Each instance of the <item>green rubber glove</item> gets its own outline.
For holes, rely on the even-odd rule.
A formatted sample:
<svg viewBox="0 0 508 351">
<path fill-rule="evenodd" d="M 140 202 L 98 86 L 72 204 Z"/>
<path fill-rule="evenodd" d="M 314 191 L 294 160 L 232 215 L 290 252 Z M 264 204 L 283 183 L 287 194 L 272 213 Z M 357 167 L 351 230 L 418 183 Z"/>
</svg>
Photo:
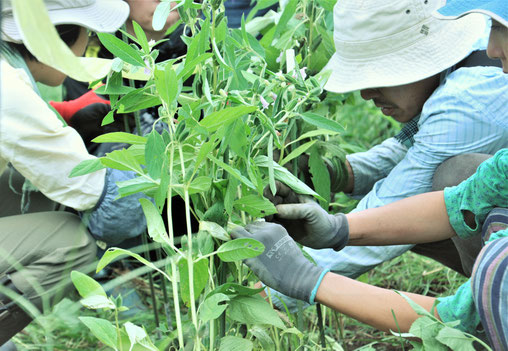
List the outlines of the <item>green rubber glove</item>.
<svg viewBox="0 0 508 351">
<path fill-rule="evenodd" d="M 315 202 L 311 198 L 299 197 L 301 203 L 293 204 L 281 204 L 276 206 L 278 213 L 274 215 L 273 222 L 281 224 L 288 232 L 291 237 L 296 241 L 308 247 L 316 249 L 331 248 L 338 251 L 345 247 L 349 239 L 349 227 L 347 219 L 345 215 L 341 213 L 334 215 L 330 215 Z"/>
<path fill-rule="evenodd" d="M 234 238 L 252 238 L 257 240 L 265 245 L 265 251 L 260 255 L 254 258 L 245 259 L 244 261 L 264 284 L 288 296 L 314 304 L 314 299 L 318 288 L 324 276 L 329 270 L 323 268 L 313 264 L 304 257 L 300 249 L 282 226 L 273 223 L 263 222 L 256 222 L 245 227 L 246 228 L 239 227 L 233 230 L 230 235 Z"/>
</svg>

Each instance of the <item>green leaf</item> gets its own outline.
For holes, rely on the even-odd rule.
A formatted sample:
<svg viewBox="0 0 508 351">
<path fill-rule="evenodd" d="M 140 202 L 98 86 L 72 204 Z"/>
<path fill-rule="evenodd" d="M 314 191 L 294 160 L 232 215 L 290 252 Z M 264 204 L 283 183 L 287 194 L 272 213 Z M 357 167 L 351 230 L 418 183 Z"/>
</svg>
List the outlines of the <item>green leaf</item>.
<svg viewBox="0 0 508 351">
<path fill-rule="evenodd" d="M 245 351 L 251 351 L 253 348 L 253 343 L 249 340 L 234 336 L 226 336 L 221 339 L 219 350 L 220 351 L 236 351 L 240 350 Z"/>
<path fill-rule="evenodd" d="M 124 61 L 135 66 L 145 67 L 145 64 L 141 55 L 138 51 L 112 34 L 104 33 L 97 33 L 100 40 L 103 45 L 115 56 L 120 58 Z"/>
<path fill-rule="evenodd" d="M 118 106 L 117 113 L 129 113 L 148 108 L 162 104 L 159 96 L 153 95 L 150 93 L 148 89 L 143 88 L 131 92 L 122 97 L 117 103 L 116 106 Z"/>
<path fill-rule="evenodd" d="M 100 295 L 92 295 L 80 300 L 80 303 L 84 306 L 89 309 L 103 309 L 101 308 L 110 309 L 115 309 L 115 305 L 111 300 L 104 296 Z"/>
<path fill-rule="evenodd" d="M 228 315 L 231 319 L 242 323 L 254 325 L 272 325 L 283 330 L 284 324 L 273 308 L 259 295 L 254 295 L 252 296 L 237 296 L 231 299 L 229 304 Z"/>
<path fill-rule="evenodd" d="M 244 211 L 255 217 L 264 217 L 272 214 L 277 213 L 275 206 L 267 199 L 259 195 L 246 195 L 241 198 L 234 201 L 234 207 L 238 210 Z"/>
<path fill-rule="evenodd" d="M 282 166 L 293 159 L 299 156 L 308 150 L 317 140 L 313 140 L 301 145 L 292 151 L 285 157 L 281 160 L 278 163 Z"/>
<path fill-rule="evenodd" d="M 113 132 L 111 133 L 103 134 L 93 139 L 92 142 L 97 143 L 125 143 L 135 145 L 144 145 L 147 141 L 147 137 L 139 136 L 134 134 L 123 132 Z"/>
<path fill-rule="evenodd" d="M 237 195 L 237 189 L 239 184 L 238 180 L 232 177 L 228 179 L 228 183 L 224 197 L 224 203 L 225 209 L 228 215 L 231 216 L 233 209 L 233 204 L 235 199 Z"/>
<path fill-rule="evenodd" d="M 267 331 L 267 330 L 259 326 L 253 326 L 249 328 L 250 333 L 252 333 L 260 343 L 263 351 L 274 351 L 275 349 L 275 344 L 274 342 Z"/>
<path fill-rule="evenodd" d="M 226 295 L 221 293 L 217 293 L 209 296 L 204 300 L 199 309 L 199 318 L 205 323 L 211 320 L 218 318 L 225 310 L 228 306 L 226 302 L 231 299 Z"/>
<path fill-rule="evenodd" d="M 102 343 L 116 350 L 118 341 L 117 338 L 117 333 L 115 328 L 110 322 L 106 320 L 93 317 L 78 317 Z"/>
<path fill-rule="evenodd" d="M 255 288 L 257 289 L 247 287 L 239 284 L 233 283 L 226 283 L 213 290 L 210 295 L 218 293 L 222 293 L 227 295 L 231 297 L 240 295 L 243 296 L 251 296 L 256 295 L 260 292 L 264 290 L 264 287 L 260 288 Z"/>
<path fill-rule="evenodd" d="M 224 228 L 221 227 L 221 226 L 214 222 L 203 221 L 199 221 L 199 231 L 208 232 L 212 236 L 217 239 L 224 241 L 228 241 L 232 239 L 231 238 Z"/>
<path fill-rule="evenodd" d="M 179 84 L 176 73 L 171 65 L 167 64 L 164 68 L 164 70 L 156 69 L 154 73 L 156 86 L 158 92 L 160 96 L 166 103 L 169 107 L 173 103 L 179 93 L 180 89 Z"/>
<path fill-rule="evenodd" d="M 232 107 L 217 111 L 210 114 L 204 117 L 200 124 L 208 130 L 209 132 L 213 132 L 220 128 L 224 127 L 238 118 L 253 112 L 257 110 L 257 106 L 251 106 L 246 105 L 240 106 Z"/>
<path fill-rule="evenodd" d="M 332 120 L 317 114 L 309 112 L 300 115 L 304 121 L 315 126 L 319 128 L 328 130 L 339 133 L 344 132 L 344 128 L 336 122 Z"/>
<path fill-rule="evenodd" d="M 105 167 L 102 163 L 100 158 L 95 158 L 87 160 L 81 162 L 75 167 L 73 169 L 69 175 L 70 178 L 84 175 L 95 172 L 99 170 L 104 169 Z"/>
<path fill-rule="evenodd" d="M 78 291 L 81 297 L 85 298 L 98 295 L 100 296 L 107 297 L 105 292 L 101 285 L 92 278 L 87 275 L 82 273 L 78 271 L 71 271 L 71 279 L 74 285 Z"/>
<path fill-rule="evenodd" d="M 286 5 L 277 24 L 273 38 L 275 39 L 277 38 L 284 32 L 289 21 L 296 13 L 296 9 L 298 4 L 298 0 L 289 0 L 289 1 Z"/>
<path fill-rule="evenodd" d="M 288 186 L 296 192 L 300 194 L 311 195 L 319 199 L 323 200 L 323 198 L 296 177 L 285 168 L 274 162 L 273 161 L 274 166 L 275 178 Z M 255 163 L 260 167 L 268 167 L 269 159 L 265 155 L 261 155 L 254 158 Z"/>
<path fill-rule="evenodd" d="M 336 132 L 333 132 L 328 130 L 322 129 L 316 129 L 318 130 L 313 130 L 305 133 L 298 137 L 294 142 L 300 141 L 304 139 L 322 135 L 336 135 L 340 133 Z M 288 145 L 291 144 L 290 142 Z"/>
<path fill-rule="evenodd" d="M 145 215 L 147 223 L 147 227 L 149 235 L 155 242 L 162 243 L 168 243 L 168 235 L 166 232 L 165 226 L 162 218 L 154 204 L 149 200 L 145 198 L 140 198 L 139 201 L 141 203 L 143 211 Z"/>
<path fill-rule="evenodd" d="M 443 344 L 447 346 L 452 350 L 463 351 L 474 351 L 476 350 L 473 344 L 474 338 L 467 335 L 461 331 L 457 329 L 446 326 L 440 330 L 436 338 L 439 341 Z"/>
<path fill-rule="evenodd" d="M 219 166 L 225 170 L 231 175 L 251 189 L 256 190 L 256 189 L 253 183 L 247 178 L 243 176 L 239 170 L 228 165 L 227 164 L 211 155 L 207 155 L 208 158 Z"/>
<path fill-rule="evenodd" d="M 109 111 L 103 119 L 101 123 L 101 126 L 104 126 L 112 123 L 116 120 L 114 120 L 114 115 L 115 115 L 114 111 Z"/>
<path fill-rule="evenodd" d="M 108 154 L 100 159 L 103 165 L 112 168 L 120 170 L 124 170 L 133 171 L 141 175 L 143 172 L 139 164 L 132 154 L 131 154 L 129 150 L 123 149 L 121 150 L 116 150 Z"/>
<path fill-rule="evenodd" d="M 145 177 L 138 177 L 123 181 L 116 182 L 118 188 L 119 197 L 123 197 L 142 192 L 145 192 L 157 188 L 159 184 L 152 180 L 150 180 Z"/>
<path fill-rule="evenodd" d="M 270 134 L 268 143 L 267 152 L 267 156 L 269 160 L 268 165 L 268 171 L 269 187 L 271 192 L 274 197 L 276 193 L 276 187 L 274 174 L 274 170 L 273 163 L 274 165 L 273 154 L 273 136 L 274 135 Z"/>
<path fill-rule="evenodd" d="M 436 338 L 440 329 L 444 326 L 438 320 L 425 316 L 417 319 L 411 326 L 409 332 L 413 334 L 421 339 L 425 350 L 442 351 L 448 351 L 447 347 L 439 342 Z"/>
<path fill-rule="evenodd" d="M 201 176 L 192 180 L 191 184 L 189 186 L 188 190 L 190 195 L 192 194 L 201 193 L 205 192 L 209 190 L 212 184 L 212 181 L 210 177 L 205 176 Z"/>
<path fill-rule="evenodd" d="M 317 0 L 318 4 L 320 5 L 326 10 L 330 12 L 333 12 L 333 9 L 337 1 L 338 0 Z"/>
<path fill-rule="evenodd" d="M 166 152 L 166 145 L 164 141 L 162 136 L 154 129 L 149 133 L 145 149 L 145 156 L 146 168 L 150 176 L 155 179 L 160 178 L 163 164 L 166 159 L 168 158 Z"/>
<path fill-rule="evenodd" d="M 318 147 L 314 147 L 311 151 L 309 159 L 309 170 L 312 176 L 312 182 L 317 193 L 322 196 L 324 200 L 320 200 L 320 204 L 323 209 L 328 210 L 331 194 L 331 184 L 329 172 L 324 160 L 321 158 Z"/>
<path fill-rule="evenodd" d="M 171 4 L 172 3 L 163 1 L 159 3 L 154 12 L 152 20 L 152 27 L 153 27 L 155 31 L 162 31 L 166 23 L 166 21 L 172 9 L 171 8 Z"/>
<path fill-rule="evenodd" d="M 248 238 L 239 238 L 225 243 L 221 245 L 217 251 L 218 256 L 222 261 L 229 262 L 239 261 L 244 259 L 251 258 L 255 257 L 261 254 L 265 249 L 264 245 L 260 242 L 254 239 Z"/>
<path fill-rule="evenodd" d="M 208 260 L 205 258 L 203 258 L 193 263 L 192 267 L 193 275 L 194 297 L 194 301 L 197 300 L 207 284 L 209 279 L 208 268 Z M 188 262 L 186 258 L 181 258 L 178 263 L 178 267 L 180 275 L 180 288 L 182 300 L 188 307 L 191 301 L 190 292 L 190 286 L 189 271 Z"/>
<path fill-rule="evenodd" d="M 121 256 L 127 255 L 132 257 L 136 259 L 140 262 L 154 270 L 159 272 L 170 281 L 172 280 L 166 273 L 158 268 L 152 263 L 142 257 L 138 254 L 131 252 L 131 251 L 119 248 L 110 248 L 105 252 L 97 264 L 96 272 L 98 272 L 111 262 Z"/>
<path fill-rule="evenodd" d="M 186 80 L 194 71 L 195 70 L 197 65 L 210 58 L 214 55 L 210 53 L 205 53 L 189 61 L 186 60 L 185 65 L 183 70 L 178 73 L 178 79 Z"/>
<path fill-rule="evenodd" d="M 74 79 L 84 82 L 94 81 L 102 78 L 107 75 L 111 68 L 112 61 L 98 58 L 86 57 L 78 57 L 74 54 L 66 43 L 61 39 L 48 15 L 46 7 L 42 0 L 31 0 L 28 7 L 26 1 L 15 0 L 11 1 L 12 9 L 16 24 L 19 29 L 23 34 L 23 43 L 38 61 L 56 69 Z"/>
<path fill-rule="evenodd" d="M 147 38 L 143 29 L 142 28 L 136 21 L 132 20 L 132 23 L 135 34 L 139 44 L 144 52 L 147 56 L 150 52 L 150 50 Z"/>
</svg>

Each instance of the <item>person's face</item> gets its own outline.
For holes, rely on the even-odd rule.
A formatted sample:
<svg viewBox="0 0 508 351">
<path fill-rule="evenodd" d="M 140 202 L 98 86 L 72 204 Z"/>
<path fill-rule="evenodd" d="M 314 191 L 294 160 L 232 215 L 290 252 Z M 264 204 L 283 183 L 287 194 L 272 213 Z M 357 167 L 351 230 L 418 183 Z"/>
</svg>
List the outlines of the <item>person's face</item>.
<svg viewBox="0 0 508 351">
<path fill-rule="evenodd" d="M 49 66 L 44 64 L 37 61 L 29 61 L 27 63 L 33 75 L 35 80 L 44 84 L 51 86 L 58 86 L 62 84 L 66 77 L 65 74 Z M 78 38 L 74 44 L 70 48 L 73 53 L 78 57 L 82 56 L 85 52 L 88 42 L 88 35 L 86 29 L 82 27 L 79 34 Z"/>
<path fill-rule="evenodd" d="M 134 21 L 142 27 L 149 40 L 161 40 L 168 28 L 178 21 L 179 15 L 177 11 L 171 11 L 162 30 L 156 32 L 153 28 L 152 23 L 154 13 L 157 7 L 162 2 L 159 0 L 125 0 L 129 5 L 130 9 L 129 20 L 126 24 L 127 30 L 130 34 L 134 34 L 131 21 Z M 171 7 L 177 6 L 175 2 L 172 2 Z"/>
<path fill-rule="evenodd" d="M 508 28 L 496 21 L 492 19 L 492 25 L 489 40 L 487 51 L 488 56 L 493 59 L 500 59 L 502 63 L 504 73 L 508 73 Z"/>
<path fill-rule="evenodd" d="M 375 88 L 364 89 L 359 92 L 364 100 L 372 100 L 377 107 L 381 108 L 381 112 L 386 116 L 390 116 L 399 122 L 407 122 L 416 116 L 421 110 L 424 104 L 439 84 L 439 74 L 420 81 L 400 86 Z"/>
</svg>

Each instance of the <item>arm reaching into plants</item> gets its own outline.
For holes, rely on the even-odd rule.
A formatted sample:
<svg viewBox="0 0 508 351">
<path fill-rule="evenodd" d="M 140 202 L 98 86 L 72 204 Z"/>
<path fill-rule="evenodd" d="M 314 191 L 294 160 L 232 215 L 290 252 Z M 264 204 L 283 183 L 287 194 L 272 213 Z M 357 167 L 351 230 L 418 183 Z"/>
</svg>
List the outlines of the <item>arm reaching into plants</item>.
<svg viewBox="0 0 508 351">
<path fill-rule="evenodd" d="M 284 226 L 294 240 L 306 246 L 317 249 L 322 248 L 333 248 L 340 251 L 345 245 L 379 245 L 412 244 L 437 241 L 446 239 L 456 235 L 449 221 L 442 191 L 423 194 L 409 198 L 381 207 L 345 214 L 330 215 L 317 204 L 308 198 L 295 196 L 284 184 L 278 184 L 277 209 L 278 213 L 273 216 L 273 221 Z M 471 222 L 471 212 L 465 212 L 465 220 Z M 297 201 L 300 203 L 289 203 Z"/>
<path fill-rule="evenodd" d="M 338 311 L 382 330 L 387 331 L 392 330 L 396 331 L 407 332 L 418 316 L 402 296 L 393 291 L 365 284 L 330 272 L 313 264 L 304 257 L 301 251 L 282 226 L 273 223 L 260 222 L 249 225 L 245 228 L 237 228 L 230 234 L 235 238 L 245 237 L 257 239 L 265 245 L 265 251 L 259 256 L 244 261 L 265 284 L 289 296 L 303 300 L 310 303 L 319 302 Z M 409 297 L 426 309 L 430 311 L 435 301 L 433 298 L 420 295 L 407 293 Z M 393 317 L 392 310 L 397 319 L 396 323 Z"/>
</svg>

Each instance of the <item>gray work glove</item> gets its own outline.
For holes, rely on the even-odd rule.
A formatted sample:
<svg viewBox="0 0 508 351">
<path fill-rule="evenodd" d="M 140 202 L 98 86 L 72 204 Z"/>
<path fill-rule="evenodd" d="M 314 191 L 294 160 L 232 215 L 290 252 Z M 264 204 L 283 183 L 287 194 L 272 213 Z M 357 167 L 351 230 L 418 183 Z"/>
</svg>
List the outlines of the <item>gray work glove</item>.
<svg viewBox="0 0 508 351">
<path fill-rule="evenodd" d="M 273 221 L 282 225 L 294 240 L 308 247 L 316 249 L 331 248 L 338 252 L 346 246 L 349 239 L 349 226 L 346 216 L 342 213 L 334 215 L 329 214 L 310 198 L 299 197 L 302 203 L 294 204 L 282 204 L 276 206 L 278 213 L 274 215 Z"/>
<path fill-rule="evenodd" d="M 285 228 L 293 239 L 301 244 L 314 249 L 331 248 L 337 251 L 341 250 L 347 244 L 349 237 L 349 226 L 345 215 L 341 213 L 334 215 L 330 215 L 309 197 L 298 195 L 285 185 L 279 182 L 276 182 L 277 195 L 269 197 L 271 193 L 269 189 L 265 189 L 264 195 L 275 205 L 278 213 L 272 216 L 266 217 L 266 220 L 280 224 Z"/>
<path fill-rule="evenodd" d="M 252 238 L 257 240 L 264 244 L 265 248 L 264 252 L 260 255 L 254 258 L 245 259 L 244 261 L 264 284 L 288 296 L 308 302 L 313 304 L 317 290 L 324 276 L 329 270 L 315 265 L 306 259 L 300 249 L 282 226 L 273 223 L 263 222 L 256 222 L 245 227 L 246 228 L 239 227 L 233 230 L 230 235 L 234 238 Z"/>
</svg>

